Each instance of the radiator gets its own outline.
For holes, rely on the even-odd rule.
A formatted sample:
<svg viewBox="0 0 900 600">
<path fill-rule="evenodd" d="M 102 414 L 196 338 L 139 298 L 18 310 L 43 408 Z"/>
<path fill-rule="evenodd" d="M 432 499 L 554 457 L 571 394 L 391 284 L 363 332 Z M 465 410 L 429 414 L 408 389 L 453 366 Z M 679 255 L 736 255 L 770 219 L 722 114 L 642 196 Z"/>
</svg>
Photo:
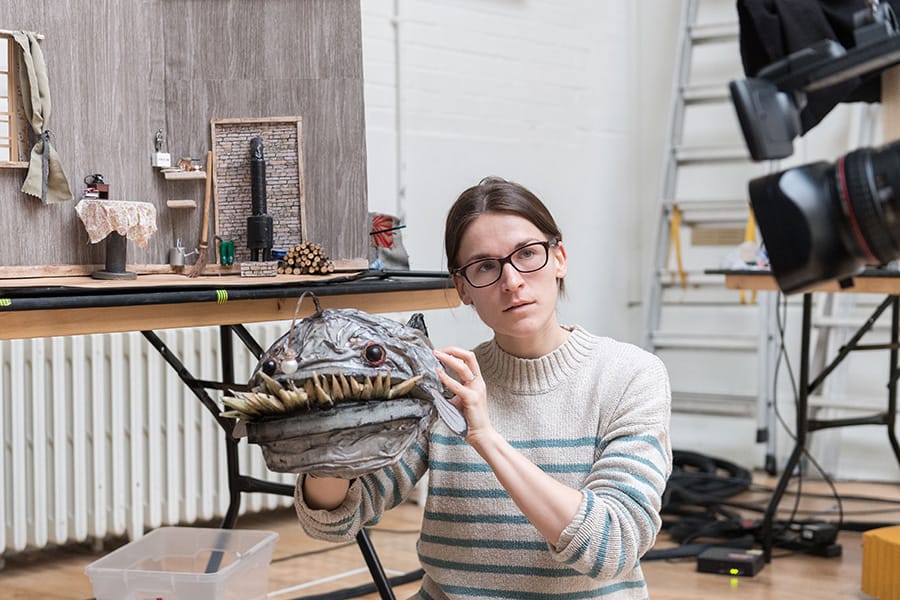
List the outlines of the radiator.
<svg viewBox="0 0 900 600">
<path fill-rule="evenodd" d="M 51 545 L 97 540 L 112 536 L 140 537 L 145 531 L 164 525 L 185 524 L 223 518 L 229 501 L 223 430 L 140 332 L 24 340 L 0 341 L 0 447 L 3 453 L 0 462 L 0 553 L 7 555 Z M 156 332 L 196 378 L 220 380 L 219 328 L 169 329 Z M 240 443 L 240 473 L 292 485 L 296 476 L 269 472 L 258 447 Z M 255 493 L 242 496 L 242 512 L 257 512 L 290 505 L 290 497 Z M 256 361 L 235 336 L 235 381 L 246 381 Z M 247 327 L 264 348 L 287 329 L 288 323 L 268 323 Z M 219 401 L 221 392 L 210 390 L 211 397 Z"/>
</svg>

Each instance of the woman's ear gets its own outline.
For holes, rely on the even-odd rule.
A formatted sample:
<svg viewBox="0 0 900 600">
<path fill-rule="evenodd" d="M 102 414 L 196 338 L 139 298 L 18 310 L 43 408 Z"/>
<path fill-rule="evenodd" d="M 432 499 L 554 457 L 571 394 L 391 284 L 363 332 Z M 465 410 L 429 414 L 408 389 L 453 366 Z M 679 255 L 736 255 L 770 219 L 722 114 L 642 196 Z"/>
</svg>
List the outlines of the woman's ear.
<svg viewBox="0 0 900 600">
<path fill-rule="evenodd" d="M 555 254 L 556 260 L 556 278 L 560 279 L 564 278 L 567 272 L 567 255 L 565 247 L 562 241 L 558 241 L 556 247 L 552 249 Z"/>
<path fill-rule="evenodd" d="M 465 281 L 463 277 L 456 275 L 452 276 L 454 285 L 461 300 L 464 305 L 471 305 L 472 303 L 471 297 L 469 295 L 466 290 Z"/>
</svg>

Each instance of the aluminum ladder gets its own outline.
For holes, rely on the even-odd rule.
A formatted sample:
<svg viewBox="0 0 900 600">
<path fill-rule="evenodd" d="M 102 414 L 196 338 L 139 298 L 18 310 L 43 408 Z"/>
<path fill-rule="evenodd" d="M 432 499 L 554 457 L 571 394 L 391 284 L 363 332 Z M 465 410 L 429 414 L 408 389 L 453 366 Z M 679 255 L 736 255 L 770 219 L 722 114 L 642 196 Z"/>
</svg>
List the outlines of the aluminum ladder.
<svg viewBox="0 0 900 600">
<path fill-rule="evenodd" d="M 723 263 L 723 257 L 737 256 L 740 243 L 757 232 L 750 218 L 746 182 L 768 171 L 773 166 L 753 162 L 744 144 L 728 91 L 728 81 L 744 77 L 738 45 L 739 33 L 735 3 L 723 0 L 683 0 L 660 196 L 656 248 L 644 293 L 645 348 L 659 355 L 670 369 L 674 412 L 757 418 L 757 437 L 769 427 L 766 395 L 772 364 L 771 302 L 756 303 L 754 297 L 725 289 L 722 276 L 705 274 L 705 269 L 735 266 Z"/>
</svg>

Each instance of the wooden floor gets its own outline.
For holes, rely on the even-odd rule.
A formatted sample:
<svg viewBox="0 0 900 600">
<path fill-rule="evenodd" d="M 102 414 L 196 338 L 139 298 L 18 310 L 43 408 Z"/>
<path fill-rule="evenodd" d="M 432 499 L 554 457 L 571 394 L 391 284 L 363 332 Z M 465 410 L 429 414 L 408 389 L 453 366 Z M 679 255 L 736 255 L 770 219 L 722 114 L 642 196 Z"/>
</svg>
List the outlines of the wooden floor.
<svg viewBox="0 0 900 600">
<path fill-rule="evenodd" d="M 643 561 L 643 565 L 652 598 L 656 600 L 687 600 L 728 597 L 749 600 L 865 599 L 870 597 L 861 592 L 861 533 L 842 531 L 838 538 L 844 552 L 840 558 L 825 558 L 776 550 L 774 559 L 757 576 L 737 578 L 696 572 L 696 559 Z M 357 545 L 336 546 L 312 540 L 301 532 L 291 509 L 264 515 L 245 515 L 238 523 L 239 528 L 273 530 L 280 535 L 269 571 L 269 599 L 287 600 L 368 584 L 371 580 Z M 9 557 L 0 575 L 0 597 L 7 599 L 88 599 L 93 597 L 90 582 L 83 568 L 123 542 L 112 540 L 100 552 L 81 545 Z M 409 573 L 418 569 L 415 546 L 422 507 L 409 503 L 389 512 L 378 527 L 371 530 L 371 539 L 389 576 Z M 849 483 L 838 483 L 846 521 L 900 523 L 900 485 Z M 828 497 L 829 488 L 821 482 L 804 482 L 803 490 L 822 495 L 800 502 L 800 515 L 809 516 L 803 511 L 813 511 L 825 520 L 836 520 L 834 499 Z M 771 495 L 769 490 L 774 483 L 769 477 L 757 476 L 756 481 L 760 488 L 738 497 L 743 501 L 764 504 Z M 418 581 L 395 587 L 394 592 L 398 599 L 406 598 L 418 590 Z M 786 512 L 793 508 L 793 496 L 787 495 L 781 507 Z M 852 495 L 898 502 L 892 503 L 850 499 Z M 663 533 L 656 548 L 672 547 Z M 376 592 L 359 597 L 369 599 L 381 598 Z"/>
</svg>

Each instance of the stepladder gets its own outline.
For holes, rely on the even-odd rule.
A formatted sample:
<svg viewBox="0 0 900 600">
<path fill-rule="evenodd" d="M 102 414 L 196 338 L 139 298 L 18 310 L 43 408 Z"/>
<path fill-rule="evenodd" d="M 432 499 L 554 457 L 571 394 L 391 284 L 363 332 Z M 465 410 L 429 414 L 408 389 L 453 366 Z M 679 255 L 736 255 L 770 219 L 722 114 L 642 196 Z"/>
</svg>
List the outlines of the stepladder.
<svg viewBox="0 0 900 600">
<path fill-rule="evenodd" d="M 645 289 L 645 348 L 659 355 L 668 367 L 672 385 L 673 411 L 716 420 L 717 429 L 725 436 L 747 440 L 738 458 L 755 454 L 755 442 L 764 441 L 769 422 L 766 409 L 767 367 L 765 324 L 770 312 L 752 293 L 742 294 L 726 289 L 721 276 L 706 274 L 706 270 L 756 264 L 760 258 L 757 233 L 749 208 L 746 182 L 771 170 L 772 164 L 753 162 L 746 149 L 728 91 L 728 81 L 743 76 L 735 3 L 722 0 L 684 0 L 674 70 L 667 141 L 662 165 L 655 253 Z"/>
</svg>

